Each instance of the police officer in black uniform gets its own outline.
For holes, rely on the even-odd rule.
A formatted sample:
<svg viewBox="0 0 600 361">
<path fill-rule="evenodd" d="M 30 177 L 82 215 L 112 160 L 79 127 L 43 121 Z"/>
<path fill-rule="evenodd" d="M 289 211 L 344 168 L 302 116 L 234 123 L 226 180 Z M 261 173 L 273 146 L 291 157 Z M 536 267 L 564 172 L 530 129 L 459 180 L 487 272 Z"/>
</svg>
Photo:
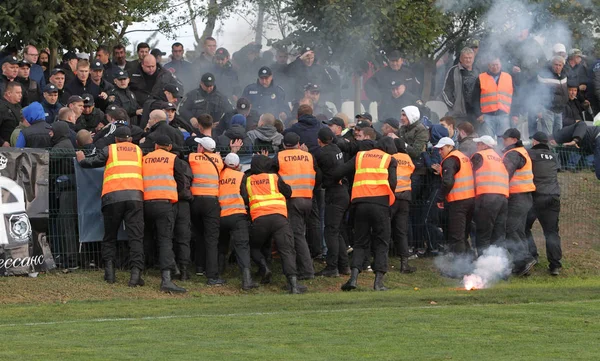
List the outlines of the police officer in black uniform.
<svg viewBox="0 0 600 361">
<path fill-rule="evenodd" d="M 551 275 L 558 276 L 562 266 L 560 261 L 562 257 L 561 240 L 559 233 L 560 193 L 560 188 L 557 176 L 559 166 L 557 156 L 550 149 L 548 145 L 548 136 L 542 132 L 538 132 L 533 135 L 533 147 L 527 150 L 531 159 L 536 189 L 533 193 L 533 206 L 529 212 L 527 217 L 526 232 L 528 243 L 529 251 L 534 258 L 538 259 L 538 254 L 531 230 L 532 226 L 536 219 L 540 221 L 546 241 L 546 251 L 549 264 L 549 271 Z"/>
<path fill-rule="evenodd" d="M 257 82 L 253 84 L 248 85 L 244 90 L 242 97 L 247 98 L 251 103 L 253 108 L 261 115 L 266 113 L 270 113 L 283 120 L 286 118 L 290 110 L 287 102 L 286 101 L 286 95 L 283 89 L 274 83 L 273 74 L 269 67 L 264 66 L 259 69 Z"/>
<path fill-rule="evenodd" d="M 96 107 L 104 112 L 109 104 L 108 99 L 108 94 L 111 90 L 115 88 L 114 84 L 107 81 L 103 76 L 105 69 L 103 64 L 99 60 L 95 60 L 90 63 L 90 79 L 99 87 L 100 91 L 98 96 L 95 101 L 96 101 Z"/>
<path fill-rule="evenodd" d="M 330 128 L 321 128 L 318 133 L 318 144 L 322 148 L 317 158 L 318 167 L 322 172 L 322 185 L 325 190 L 325 229 L 324 236 L 328 251 L 326 259 L 327 267 L 314 275 L 316 276 L 337 277 L 341 274 L 348 275 L 350 271 L 345 241 L 341 233 L 344 223 L 344 216 L 349 205 L 350 201 L 347 182 L 345 178 L 341 181 L 335 181 L 334 174 L 337 168 L 344 165 L 344 157 L 342 152 L 338 146 L 334 142 L 335 135 Z"/>
<path fill-rule="evenodd" d="M 215 84 L 215 76 L 211 73 L 206 73 L 202 76 L 199 88 L 187 93 L 179 110 L 179 112 L 185 120 L 189 120 L 193 125 L 197 124 L 197 118 L 202 114 L 210 114 L 216 123 L 223 118 L 224 114 L 232 110 L 233 108 L 227 97 L 218 90 Z"/>
<path fill-rule="evenodd" d="M 130 119 L 136 119 L 141 112 L 141 108 L 139 108 L 135 95 L 129 88 L 129 81 L 130 83 L 129 74 L 124 70 L 119 70 L 115 75 L 114 82 L 116 86 L 108 92 L 108 100 L 109 104 L 118 106 L 126 111 Z"/>
<path fill-rule="evenodd" d="M 23 86 L 24 93 L 23 94 L 24 101 L 22 101 L 22 104 L 27 105 L 37 101 L 38 102 L 42 99 L 42 94 L 40 86 L 35 80 L 31 79 L 30 75 L 31 63 L 24 59 L 19 61 L 18 66 L 19 64 L 18 78 L 17 76 L 16 81 L 20 82 Z"/>
<path fill-rule="evenodd" d="M 396 50 L 390 52 L 387 58 L 388 62 L 388 66 L 382 68 L 375 73 L 365 84 L 365 91 L 369 99 L 373 101 L 381 102 L 385 96 L 385 95 L 389 93 L 389 87 L 392 81 L 396 81 L 396 84 L 405 85 L 408 92 L 414 94 L 420 94 L 421 90 L 421 84 L 413 72 L 404 64 L 404 60 L 400 51 Z"/>
<path fill-rule="evenodd" d="M 83 111 L 82 115 L 76 120 L 77 130 L 85 129 L 93 133 L 102 128 L 106 124 L 105 116 L 104 112 L 97 108 L 95 105 L 94 97 L 90 94 L 83 94 Z"/>
</svg>

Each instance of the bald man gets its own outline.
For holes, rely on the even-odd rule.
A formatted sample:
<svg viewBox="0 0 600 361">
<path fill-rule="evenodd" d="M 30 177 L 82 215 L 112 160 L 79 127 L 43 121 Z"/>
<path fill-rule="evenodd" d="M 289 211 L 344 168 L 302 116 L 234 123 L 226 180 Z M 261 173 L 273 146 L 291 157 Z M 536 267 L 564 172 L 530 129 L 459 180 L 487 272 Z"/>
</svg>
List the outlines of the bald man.
<svg viewBox="0 0 600 361">
<path fill-rule="evenodd" d="M 145 56 L 138 67 L 130 75 L 130 88 L 133 92 L 138 102 L 139 107 L 142 108 L 145 102 L 152 97 L 166 102 L 167 100 L 163 90 L 165 85 L 172 84 L 178 87 L 182 87 L 174 76 L 169 71 L 157 66 L 156 58 L 153 56 Z"/>
<path fill-rule="evenodd" d="M 140 141 L 140 147 L 144 150 L 148 149 L 149 150 L 154 149 L 155 142 L 158 136 L 162 134 L 167 136 L 171 139 L 173 147 L 172 152 L 176 154 L 180 153 L 184 144 L 184 139 L 181 131 L 169 125 L 166 110 L 158 109 L 150 112 L 148 123 L 145 130 L 146 137 Z"/>
</svg>

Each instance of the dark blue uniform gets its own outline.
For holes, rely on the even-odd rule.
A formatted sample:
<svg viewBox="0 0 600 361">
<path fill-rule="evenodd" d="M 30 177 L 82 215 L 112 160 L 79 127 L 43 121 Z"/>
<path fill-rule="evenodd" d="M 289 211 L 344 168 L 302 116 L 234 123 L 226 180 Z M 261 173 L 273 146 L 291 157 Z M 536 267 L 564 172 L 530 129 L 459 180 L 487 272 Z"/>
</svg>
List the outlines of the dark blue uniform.
<svg viewBox="0 0 600 361">
<path fill-rule="evenodd" d="M 252 109 L 256 110 L 259 114 L 269 113 L 273 114 L 277 119 L 282 111 L 287 114 L 290 112 L 289 106 L 285 98 L 286 96 L 285 92 L 282 87 L 275 85 L 273 81 L 268 88 L 264 87 L 258 83 L 248 85 L 244 90 L 242 97 L 247 98 L 250 102 L 252 106 Z"/>
</svg>

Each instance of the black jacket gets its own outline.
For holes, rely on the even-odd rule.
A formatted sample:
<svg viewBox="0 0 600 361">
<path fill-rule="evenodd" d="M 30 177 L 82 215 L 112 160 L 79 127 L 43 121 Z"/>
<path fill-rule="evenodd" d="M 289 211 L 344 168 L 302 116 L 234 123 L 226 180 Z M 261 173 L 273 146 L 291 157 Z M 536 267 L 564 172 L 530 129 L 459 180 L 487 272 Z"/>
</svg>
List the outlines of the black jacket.
<svg viewBox="0 0 600 361">
<path fill-rule="evenodd" d="M 173 77 L 171 73 L 163 68 L 157 69 L 153 75 L 147 75 L 142 69 L 140 65 L 136 70 L 130 73 L 130 77 L 131 81 L 129 86 L 132 92 L 134 93 L 140 108 L 144 105 L 145 101 L 154 96 L 155 97 L 164 93 L 163 89 L 166 84 L 171 84 L 178 86 L 177 80 Z"/>
<path fill-rule="evenodd" d="M 11 135 L 14 130 L 19 124 L 21 120 L 22 109 L 20 104 L 12 104 L 7 101 L 3 96 L 0 100 L 0 146 L 5 142 L 10 142 Z"/>
<path fill-rule="evenodd" d="M 289 114 L 290 110 L 286 97 L 285 91 L 273 81 L 267 89 L 258 83 L 251 84 L 246 87 L 243 92 L 242 97 L 247 98 L 252 105 L 252 109 L 256 110 L 261 115 L 267 113 L 271 113 L 278 119 L 281 112 Z"/>
<path fill-rule="evenodd" d="M 398 71 L 394 70 L 387 66 L 380 69 L 365 83 L 365 90 L 368 100 L 380 102 L 390 93 L 390 86 L 392 81 L 405 85 L 408 92 L 418 96 L 421 92 L 421 84 L 413 72 L 405 64 Z"/>
<path fill-rule="evenodd" d="M 416 106 L 419 98 L 406 90 L 404 94 L 398 98 L 394 98 L 391 94 L 391 89 L 382 99 L 378 106 L 378 116 L 380 120 L 384 120 L 389 118 L 400 119 L 402 110 L 403 107 L 414 105 Z"/>
<path fill-rule="evenodd" d="M 243 142 L 243 146 L 239 153 L 247 153 L 252 151 L 252 143 L 250 139 L 246 133 L 245 127 L 235 124 L 237 125 L 233 125 L 228 129 L 221 135 L 216 138 L 216 145 L 222 156 L 226 156 L 230 151 L 230 141 L 234 141 L 241 138 Z"/>
<path fill-rule="evenodd" d="M 137 116 L 135 111 L 140 108 L 137 102 L 135 95 L 129 88 L 123 89 L 116 87 L 108 91 L 108 99 L 109 105 L 113 104 L 124 109 L 127 113 L 131 121 L 134 123 L 137 123 L 133 121 Z"/>
<path fill-rule="evenodd" d="M 76 124 L 76 131 L 83 129 L 85 129 L 95 134 L 97 126 L 101 123 L 108 123 L 105 119 L 105 114 L 99 109 L 95 107 L 92 112 L 93 113 L 87 114 L 83 114 L 77 119 Z"/>
<path fill-rule="evenodd" d="M 46 149 L 52 147 L 52 143 L 51 139 L 50 132 L 52 128 L 50 124 L 46 123 L 45 120 L 38 120 L 30 126 L 21 130 L 21 132 L 24 137 L 26 142 L 25 147 L 30 148 L 37 148 Z"/>
<path fill-rule="evenodd" d="M 444 202 L 447 196 L 453 188 L 455 180 L 455 174 L 459 172 L 461 166 L 460 161 L 455 155 L 450 155 L 443 161 L 442 166 L 442 180 L 440 188 L 440 191 L 437 195 L 436 203 Z"/>
<path fill-rule="evenodd" d="M 85 84 L 79 80 L 76 76 L 70 83 L 65 83 L 65 91 L 67 98 L 73 95 L 77 95 L 81 96 L 86 93 L 92 95 L 96 101 L 97 98 L 100 93 L 100 88 L 95 84 L 91 80 L 89 76 Z"/>
<path fill-rule="evenodd" d="M 114 89 L 116 87 L 111 83 L 110 83 L 103 78 L 102 78 L 99 85 L 98 85 L 100 93 L 104 92 L 108 95 L 110 91 Z M 107 97 L 107 99 L 103 99 L 99 97 L 98 96 L 95 100 L 95 106 L 100 109 L 100 110 L 105 111 L 109 104 L 109 101 Z"/>
<path fill-rule="evenodd" d="M 326 71 L 324 67 L 315 61 L 310 67 L 307 67 L 300 58 L 298 58 L 288 65 L 285 70 L 285 74 L 294 81 L 294 86 L 295 94 L 289 94 L 289 99 L 301 99 L 304 94 L 304 87 L 309 83 L 315 84 L 319 85 L 323 93 L 328 92 L 334 88 L 334 80 L 330 74 Z"/>
<path fill-rule="evenodd" d="M 300 139 L 300 144 L 304 144 L 308 147 L 309 151 L 313 156 L 317 156 L 320 152 L 320 148 L 317 142 L 318 134 L 319 130 L 323 127 L 326 127 L 315 116 L 311 115 L 304 115 L 298 118 L 298 122 L 289 128 L 284 131 L 284 135 L 289 132 L 293 132 L 299 135 Z"/>
<path fill-rule="evenodd" d="M 128 126 L 131 128 L 132 138 L 132 142 L 135 144 L 139 144 L 139 142 L 144 135 L 144 131 L 140 128 L 134 125 L 128 125 L 118 122 L 109 124 L 95 134 L 93 141 L 97 149 L 101 149 L 111 144 L 115 143 L 115 138 L 113 134 L 117 127 L 124 126 Z"/>
<path fill-rule="evenodd" d="M 141 143 L 140 146 L 145 152 L 149 151 L 153 151 L 155 147 L 155 141 L 158 136 L 162 134 L 167 135 L 172 142 L 173 147 L 172 152 L 176 154 L 180 154 L 184 145 L 184 141 L 182 133 L 177 129 L 171 126 L 165 121 L 160 121 L 155 124 L 150 128 L 150 132 L 146 135 L 144 143 Z"/>
<path fill-rule="evenodd" d="M 569 100 L 565 106 L 562 114 L 563 122 L 563 127 L 571 125 L 577 122 L 583 120 L 583 113 L 586 111 L 581 101 L 577 98 L 573 99 L 574 100 Z"/>
<path fill-rule="evenodd" d="M 512 152 L 506 153 L 510 150 L 519 147 L 523 147 L 521 140 L 515 144 L 507 147 L 503 151 L 504 155 L 503 162 L 508 172 L 509 180 L 512 178 L 516 170 L 520 169 L 526 165 L 526 159 L 520 153 L 516 152 Z"/>
<path fill-rule="evenodd" d="M 224 114 L 232 110 L 233 108 L 226 96 L 219 92 L 216 85 L 211 93 L 205 92 L 201 87 L 188 93 L 184 99 L 183 103 L 179 109 L 179 113 L 184 119 L 189 120 L 194 117 L 196 118 L 202 114 L 209 114 L 212 116 L 214 123 L 218 122 L 223 118 Z"/>
<path fill-rule="evenodd" d="M 340 188 L 346 188 L 346 185 L 340 182 L 335 180 L 334 174 L 336 169 L 344 165 L 344 160 L 343 153 L 337 145 L 332 143 L 321 148 L 321 152 L 317 158 L 317 164 L 322 173 L 322 186 L 327 190 L 332 190 Z"/>
<path fill-rule="evenodd" d="M 18 77 L 14 80 L 22 84 L 22 88 L 24 92 L 22 97 L 27 100 L 20 102 L 23 106 L 31 104 L 33 102 L 39 102 L 42 98 L 42 90 L 39 85 L 36 81 L 30 78 L 26 79 L 24 78 Z"/>
<path fill-rule="evenodd" d="M 535 194 L 556 195 L 560 195 L 560 186 L 558 180 L 558 171 L 559 165 L 557 155 L 551 151 L 547 144 L 538 144 L 527 150 L 532 162 L 532 169 L 534 177 L 534 183 L 536 187 Z"/>
</svg>

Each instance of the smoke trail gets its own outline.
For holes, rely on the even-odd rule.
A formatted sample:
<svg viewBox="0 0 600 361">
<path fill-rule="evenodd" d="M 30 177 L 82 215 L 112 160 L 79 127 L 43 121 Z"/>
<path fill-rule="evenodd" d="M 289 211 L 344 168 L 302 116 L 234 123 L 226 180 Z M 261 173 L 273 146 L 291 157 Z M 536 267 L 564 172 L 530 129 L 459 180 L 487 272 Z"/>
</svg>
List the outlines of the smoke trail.
<svg viewBox="0 0 600 361">
<path fill-rule="evenodd" d="M 505 249 L 495 246 L 491 246 L 484 251 L 482 256 L 479 257 L 474 264 L 474 269 L 472 274 L 466 275 L 463 278 L 463 285 L 467 290 L 476 289 L 481 289 L 490 287 L 499 281 L 509 276 L 511 272 L 511 264 L 508 253 Z"/>
</svg>

